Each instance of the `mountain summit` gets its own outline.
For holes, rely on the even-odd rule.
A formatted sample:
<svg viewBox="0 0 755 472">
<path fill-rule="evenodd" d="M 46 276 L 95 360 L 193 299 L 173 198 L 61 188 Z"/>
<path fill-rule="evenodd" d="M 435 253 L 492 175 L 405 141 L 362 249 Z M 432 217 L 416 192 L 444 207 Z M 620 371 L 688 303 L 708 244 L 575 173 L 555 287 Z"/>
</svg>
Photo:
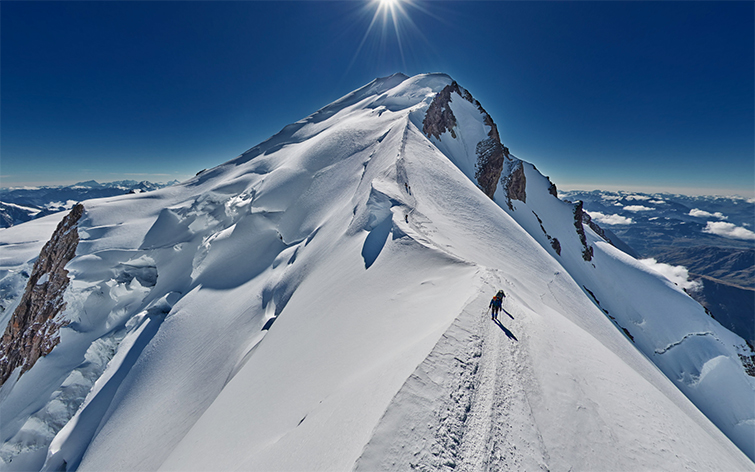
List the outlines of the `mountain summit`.
<svg viewBox="0 0 755 472">
<path fill-rule="evenodd" d="M 3 316 L 0 454 L 3 470 L 563 470 L 634 470 L 638 469 L 755 470 L 755 369 L 751 347 L 711 318 L 686 293 L 627 254 L 619 240 L 590 220 L 579 203 L 558 200 L 555 185 L 502 144 L 494 120 L 471 94 L 445 74 L 395 75 L 372 82 L 295 123 L 238 157 L 182 183 L 150 192 L 86 201 L 61 223 L 54 215 L 3 230 L 0 241 L 8 248 L 0 262 L 10 302 Z M 506 293 L 497 322 L 486 309 L 498 290 Z M 33 339 L 41 323 L 46 331 L 35 347 L 13 339 Z"/>
</svg>

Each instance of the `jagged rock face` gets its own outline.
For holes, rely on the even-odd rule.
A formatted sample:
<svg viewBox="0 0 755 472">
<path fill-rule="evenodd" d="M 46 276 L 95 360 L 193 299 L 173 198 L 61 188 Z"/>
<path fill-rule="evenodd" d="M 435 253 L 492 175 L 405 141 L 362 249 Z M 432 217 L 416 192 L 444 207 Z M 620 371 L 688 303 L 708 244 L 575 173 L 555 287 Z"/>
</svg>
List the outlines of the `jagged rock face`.
<svg viewBox="0 0 755 472">
<path fill-rule="evenodd" d="M 522 161 L 517 160 L 509 166 L 509 171 L 504 173 L 501 179 L 501 182 L 506 192 L 507 204 L 510 210 L 514 210 L 512 203 L 512 200 L 517 200 L 526 203 L 526 178 Z"/>
<path fill-rule="evenodd" d="M 579 237 L 581 243 L 583 247 L 583 259 L 588 262 L 592 260 L 593 254 L 593 248 L 587 244 L 586 238 L 583 225 L 583 221 L 585 214 L 583 211 L 583 201 L 578 201 L 575 205 L 573 210 L 574 218 L 574 225 Z"/>
<path fill-rule="evenodd" d="M 456 136 L 454 129 L 457 123 L 456 117 L 451 109 L 448 105 L 451 101 L 451 93 L 454 92 L 461 96 L 460 88 L 455 81 L 443 88 L 435 97 L 431 103 L 426 113 L 425 119 L 423 121 L 423 133 L 428 137 L 432 136 L 441 141 L 441 136 L 444 132 L 448 131 L 455 140 Z"/>
<path fill-rule="evenodd" d="M 502 146 L 498 138 L 498 133 L 494 123 L 490 133 L 495 133 L 495 137 L 491 137 L 478 143 L 476 151 L 478 158 L 475 168 L 475 177 L 479 186 L 480 186 L 489 198 L 493 198 L 503 166 L 504 156 L 508 154 L 508 149 Z"/>
<path fill-rule="evenodd" d="M 4 383 L 16 368 L 21 367 L 21 374 L 30 369 L 40 357 L 47 355 L 60 342 L 59 330 L 65 323 L 54 318 L 65 309 L 64 292 L 69 283 L 68 272 L 64 267 L 74 257 L 79 240 L 77 229 L 77 224 L 84 211 L 84 206 L 78 203 L 58 225 L 50 240 L 45 244 L 33 268 L 20 303 L 14 312 L 2 337 L 0 348 L 0 386 Z"/>
<path fill-rule="evenodd" d="M 541 229 L 544 234 L 550 243 L 551 247 L 553 248 L 557 255 L 561 256 L 561 246 L 559 240 L 555 238 L 548 234 L 544 226 L 541 218 L 533 210 L 532 212 L 539 223 Z"/>
<path fill-rule="evenodd" d="M 490 127 L 487 139 L 482 141 L 477 144 L 476 153 L 478 157 L 476 168 L 475 177 L 478 183 L 488 197 L 492 199 L 496 190 L 498 180 L 502 172 L 504 160 L 508 157 L 509 153 L 507 148 L 501 144 L 499 133 L 496 125 L 490 116 L 483 108 L 480 103 L 469 95 L 469 101 L 474 103 L 482 114 L 486 125 Z"/>
<path fill-rule="evenodd" d="M 435 97 L 428 108 L 423 124 L 423 133 L 427 136 L 441 140 L 441 135 L 445 132 L 449 132 L 452 138 L 456 139 L 455 127 L 458 122 L 449 105 L 452 100 L 452 92 L 476 106 L 483 117 L 483 121 L 490 129 L 487 138 L 477 143 L 476 148 L 475 178 L 478 185 L 489 198 L 493 198 L 503 168 L 504 160 L 508 155 L 508 149 L 501 144 L 500 137 L 497 127 L 490 116 L 481 105 L 467 90 L 462 88 L 455 81 L 442 89 Z"/>
<path fill-rule="evenodd" d="M 590 228 L 603 239 L 610 244 L 615 247 L 617 247 L 612 240 L 608 236 L 605 232 L 598 224 L 593 221 L 589 214 L 583 211 L 582 214 L 583 222 L 587 223 Z"/>
<path fill-rule="evenodd" d="M 557 198 L 558 198 L 558 193 L 556 185 L 549 180 L 550 184 L 548 191 L 551 195 Z"/>
</svg>

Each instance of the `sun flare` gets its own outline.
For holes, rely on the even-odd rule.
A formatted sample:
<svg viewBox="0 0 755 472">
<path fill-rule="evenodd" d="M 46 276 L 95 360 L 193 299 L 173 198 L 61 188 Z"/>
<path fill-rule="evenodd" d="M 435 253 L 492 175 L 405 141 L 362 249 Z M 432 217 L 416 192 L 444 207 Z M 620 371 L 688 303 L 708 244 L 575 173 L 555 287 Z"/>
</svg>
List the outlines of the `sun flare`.
<svg viewBox="0 0 755 472">
<path fill-rule="evenodd" d="M 388 9 L 392 9 L 396 7 L 400 2 L 400 0 L 378 0 L 380 7 Z"/>
<path fill-rule="evenodd" d="M 423 6 L 424 0 L 366 0 L 361 11 L 364 16 L 370 19 L 362 38 L 347 69 L 349 71 L 366 46 L 369 56 L 383 58 L 375 62 L 385 62 L 384 57 L 391 56 L 396 59 L 400 59 L 402 70 L 407 70 L 406 52 L 412 53 L 411 49 L 416 49 L 418 44 L 429 44 L 427 40 L 411 17 L 411 9 L 435 17 L 428 9 Z"/>
</svg>

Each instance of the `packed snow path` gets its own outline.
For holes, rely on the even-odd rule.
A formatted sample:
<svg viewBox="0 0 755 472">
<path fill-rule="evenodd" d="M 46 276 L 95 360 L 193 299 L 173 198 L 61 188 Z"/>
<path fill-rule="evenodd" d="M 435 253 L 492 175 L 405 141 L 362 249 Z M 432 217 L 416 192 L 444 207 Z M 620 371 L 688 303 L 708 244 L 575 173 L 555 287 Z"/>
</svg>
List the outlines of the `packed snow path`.
<svg viewBox="0 0 755 472">
<path fill-rule="evenodd" d="M 508 288 L 504 280 L 493 270 L 481 269 L 479 295 L 470 301 L 430 355 L 409 379 L 390 405 L 374 436 L 357 464 L 356 470 L 457 470 L 467 472 L 494 470 L 547 470 L 547 455 L 542 439 L 534 426 L 535 422 L 522 384 L 530 373 L 520 344 L 528 342 L 525 325 L 501 311 L 498 322 L 493 321 L 487 308 L 492 294 L 502 287 Z M 509 312 L 521 313 L 510 292 L 503 306 Z M 401 429 L 400 435 L 394 434 L 397 427 Z"/>
<path fill-rule="evenodd" d="M 535 422 L 521 382 L 529 373 L 525 368 L 526 363 L 520 347 L 520 342 L 527 342 L 527 334 L 524 325 L 502 311 L 495 322 L 488 318 L 488 312 L 479 318 L 479 330 L 482 334 L 482 351 L 477 369 L 477 384 L 472 395 L 470 411 L 466 420 L 461 443 L 461 466 L 459 470 L 473 472 L 489 470 L 531 470 L 546 469 L 547 457 L 542 439 L 533 427 Z M 487 302 L 488 295 L 503 286 L 498 277 L 491 277 L 499 283 L 485 283 L 484 294 L 475 301 Z M 511 303 L 507 311 L 520 313 L 515 304 Z M 508 301 L 514 297 L 510 292 Z"/>
<path fill-rule="evenodd" d="M 636 373 L 619 368 L 617 372 L 594 372 L 595 378 L 583 378 L 568 367 L 574 358 L 553 353 L 553 348 L 569 351 L 570 338 L 580 335 L 554 319 L 556 330 L 564 339 L 544 339 L 545 331 L 536 325 L 539 315 L 515 292 L 515 285 L 497 270 L 480 267 L 476 275 L 478 295 L 471 299 L 428 356 L 408 379 L 391 402 L 355 466 L 356 471 L 394 470 L 459 471 L 469 472 L 509 470 L 636 470 L 651 462 L 662 470 L 753 470 L 746 462 L 723 466 L 688 444 L 679 444 L 680 428 L 667 410 L 663 415 L 646 407 L 641 399 L 610 393 L 612 399 L 628 406 L 622 417 L 612 417 L 596 403 L 605 392 L 595 382 L 612 376 L 615 383 L 629 385 Z M 491 297 L 502 287 L 507 295 L 498 323 L 493 321 L 487 308 Z M 555 378 L 548 378 L 535 370 L 539 358 L 552 356 Z M 603 370 L 610 355 L 596 348 L 593 357 L 582 361 Z M 696 437 L 699 428 L 708 426 L 690 411 L 687 426 Z M 674 390 L 666 390 L 667 400 L 679 402 L 679 393 Z M 558 403 L 567 404 L 570 411 L 564 413 Z M 602 455 L 594 453 L 598 449 L 611 452 Z"/>
</svg>

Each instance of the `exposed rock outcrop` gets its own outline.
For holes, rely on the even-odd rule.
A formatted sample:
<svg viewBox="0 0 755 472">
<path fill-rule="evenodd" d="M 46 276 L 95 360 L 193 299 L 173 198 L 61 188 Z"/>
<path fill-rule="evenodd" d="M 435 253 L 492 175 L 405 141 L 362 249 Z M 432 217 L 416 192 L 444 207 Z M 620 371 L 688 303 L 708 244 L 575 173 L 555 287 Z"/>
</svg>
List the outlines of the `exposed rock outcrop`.
<svg viewBox="0 0 755 472">
<path fill-rule="evenodd" d="M 493 199 L 496 189 L 503 167 L 504 161 L 509 155 L 509 149 L 502 145 L 497 127 L 490 116 L 484 109 L 478 101 L 473 99 L 470 94 L 468 100 L 477 106 L 478 109 L 483 116 L 484 123 L 489 127 L 488 138 L 478 143 L 476 148 L 477 160 L 475 168 L 475 177 L 479 186 L 480 186 L 489 198 Z"/>
<path fill-rule="evenodd" d="M 616 246 L 611 239 L 599 225 L 593 221 L 589 214 L 583 211 L 582 214 L 583 223 L 587 223 L 590 228 L 603 239 L 610 244 Z"/>
<path fill-rule="evenodd" d="M 740 353 L 739 356 L 746 374 L 752 377 L 755 377 L 755 354 L 745 355 Z"/>
<path fill-rule="evenodd" d="M 432 136 L 441 141 L 441 135 L 447 131 L 451 134 L 452 138 L 457 138 L 454 129 L 457 123 L 456 117 L 451 109 L 448 105 L 451 101 L 451 93 L 456 92 L 460 97 L 462 93 L 458 85 L 455 81 L 442 89 L 434 98 L 427 110 L 423 123 L 423 133 L 428 137 Z"/>
<path fill-rule="evenodd" d="M 573 209 L 574 219 L 574 225 L 583 248 L 583 259 L 586 261 L 591 261 L 593 254 L 593 248 L 587 244 L 586 237 L 583 225 L 583 219 L 585 214 L 583 210 L 583 201 L 577 201 Z"/>
<path fill-rule="evenodd" d="M 555 252 L 560 256 L 561 254 L 561 246 L 559 240 L 555 238 L 548 234 L 543 224 L 543 222 L 537 214 L 533 210 L 532 213 L 536 218 L 539 223 L 541 229 L 546 237 L 550 243 Z"/>
<path fill-rule="evenodd" d="M 518 159 L 514 160 L 510 159 L 507 161 L 508 167 L 507 172 L 503 172 L 501 179 L 501 183 L 506 192 L 507 204 L 510 210 L 514 210 L 512 203 L 512 200 L 517 200 L 526 203 L 526 179 L 524 171 L 523 162 Z"/>
<path fill-rule="evenodd" d="M 60 342 L 59 329 L 66 323 L 56 318 L 65 308 L 64 293 L 69 283 L 68 272 L 64 267 L 74 257 L 79 240 L 77 225 L 84 211 L 83 205 L 77 203 L 69 213 L 58 225 L 51 238 L 42 249 L 39 257 L 35 263 L 19 305 L 14 312 L 2 337 L 0 348 L 0 385 L 4 384 L 16 368 L 21 367 L 20 375 L 30 369 L 40 357 L 47 355 Z"/>
<path fill-rule="evenodd" d="M 483 122 L 489 128 L 488 137 L 477 143 L 475 151 L 477 158 L 475 165 L 475 178 L 478 185 L 489 198 L 493 199 L 502 170 L 505 158 L 509 155 L 508 149 L 501 144 L 500 137 L 496 124 L 478 101 L 467 90 L 462 88 L 454 81 L 439 92 L 430 104 L 423 121 L 423 133 L 427 136 L 441 140 L 442 133 L 449 132 L 452 138 L 456 138 L 455 126 L 458 122 L 449 105 L 452 100 L 451 94 L 455 93 L 463 99 L 476 106 L 483 118 Z"/>
<path fill-rule="evenodd" d="M 548 177 L 549 184 L 550 183 L 548 191 L 551 195 L 557 198 L 558 198 L 558 193 L 556 185 L 553 182 L 552 183 Z"/>
<path fill-rule="evenodd" d="M 614 247 L 639 260 L 640 257 L 637 253 L 617 236 L 609 230 L 607 230 L 599 226 L 591 217 L 588 213 L 583 211 L 582 214 L 582 221 L 588 225 L 593 231 L 605 241 Z M 564 200 L 568 203 L 572 203 L 567 200 Z"/>
<path fill-rule="evenodd" d="M 559 257 L 561 254 L 561 246 L 559 240 L 556 238 L 551 238 L 550 241 L 552 247 Z"/>
</svg>

